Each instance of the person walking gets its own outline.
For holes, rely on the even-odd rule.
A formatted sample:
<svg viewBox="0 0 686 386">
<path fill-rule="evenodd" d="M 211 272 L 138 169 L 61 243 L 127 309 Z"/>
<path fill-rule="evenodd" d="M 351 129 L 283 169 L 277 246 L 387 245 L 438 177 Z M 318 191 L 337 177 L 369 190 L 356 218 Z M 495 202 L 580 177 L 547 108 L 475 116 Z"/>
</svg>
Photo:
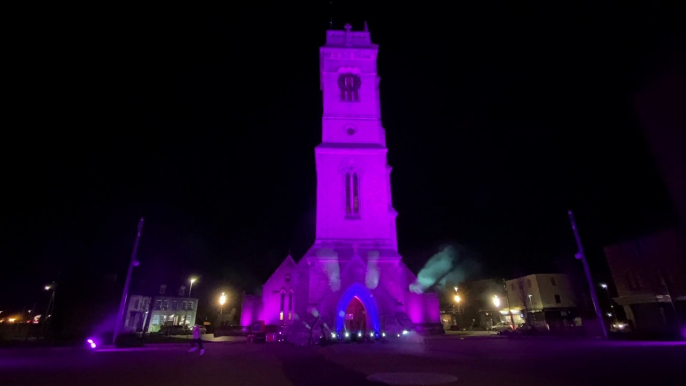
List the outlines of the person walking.
<svg viewBox="0 0 686 386">
<path fill-rule="evenodd" d="M 202 335 L 200 329 L 200 327 L 198 323 L 196 323 L 192 331 L 193 337 L 191 345 L 192 345 L 191 350 L 190 348 L 189 352 L 193 352 L 200 348 L 200 354 L 198 355 L 204 355 L 205 352 L 202 341 Z"/>
</svg>

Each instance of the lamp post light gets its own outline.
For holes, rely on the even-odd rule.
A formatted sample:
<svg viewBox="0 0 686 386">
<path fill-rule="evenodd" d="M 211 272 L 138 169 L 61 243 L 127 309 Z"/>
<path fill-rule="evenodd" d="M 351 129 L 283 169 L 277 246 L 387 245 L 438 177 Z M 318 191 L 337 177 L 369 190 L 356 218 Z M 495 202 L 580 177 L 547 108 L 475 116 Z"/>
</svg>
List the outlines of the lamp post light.
<svg viewBox="0 0 686 386">
<path fill-rule="evenodd" d="M 51 295 L 48 304 L 45 314 L 46 315 L 45 320 L 41 325 L 38 337 L 39 338 L 42 336 L 45 329 L 46 324 L 48 323 L 51 311 L 54 312 L 55 292 L 56 286 L 54 282 L 53 283 L 44 287 L 45 291 L 51 291 Z"/>
<path fill-rule="evenodd" d="M 184 311 L 184 328 L 185 330 L 187 325 L 188 325 L 187 321 L 188 305 L 189 303 L 192 304 L 191 296 L 193 284 L 197 279 L 195 278 L 191 278 L 189 279 L 190 283 L 189 294 L 188 298 L 189 298 Z M 186 337 L 188 337 L 188 330 L 186 330 L 187 332 Z"/>
<path fill-rule="evenodd" d="M 189 302 L 192 302 L 191 298 L 192 290 L 192 289 L 194 282 L 198 279 L 194 278 L 190 278 L 189 281 L 190 281 L 190 285 L 188 299 L 189 297 Z M 187 316 L 188 306 L 188 302 L 187 305 L 184 311 L 184 327 L 188 324 L 187 321 Z"/>
<path fill-rule="evenodd" d="M 611 312 L 607 313 L 608 317 L 613 317 L 615 314 L 614 310 L 614 306 L 612 302 L 612 298 L 609 292 L 608 285 L 604 283 L 600 283 L 600 287 L 605 290 L 609 303 L 610 307 L 610 311 Z"/>
<path fill-rule="evenodd" d="M 225 293 L 222 293 L 222 294 L 219 299 L 220 307 L 220 314 L 224 313 L 223 312 L 223 306 L 226 302 L 226 298 L 227 300 Z"/>
<path fill-rule="evenodd" d="M 497 295 L 494 295 L 493 300 L 493 302 L 496 308 L 500 308 L 501 302 Z"/>
</svg>

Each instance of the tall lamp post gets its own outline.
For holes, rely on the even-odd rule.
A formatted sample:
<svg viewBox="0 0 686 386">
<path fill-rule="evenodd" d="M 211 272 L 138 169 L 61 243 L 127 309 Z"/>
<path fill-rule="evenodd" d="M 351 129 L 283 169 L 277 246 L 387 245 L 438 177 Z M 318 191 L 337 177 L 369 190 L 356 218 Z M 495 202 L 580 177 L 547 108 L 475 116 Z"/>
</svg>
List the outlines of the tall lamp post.
<svg viewBox="0 0 686 386">
<path fill-rule="evenodd" d="M 589 288 L 592 301 L 598 322 L 601 329 L 602 336 L 604 339 L 608 339 L 607 332 L 602 315 L 598 304 L 598 300 L 595 288 L 582 244 L 580 238 L 572 210 L 568 210 L 568 213 L 571 225 L 575 238 L 578 249 L 578 253 L 574 257 L 582 261 L 582 262 L 586 278 Z"/>
<path fill-rule="evenodd" d="M 116 340 L 121 326 L 124 322 L 125 307 L 126 305 L 133 268 L 139 265 L 139 263 L 136 258 L 139 243 L 144 222 L 144 218 L 142 216 L 139 221 L 136 238 L 134 244 L 125 282 L 116 322 L 115 323 L 113 337 L 113 344 L 116 344 Z"/>
<path fill-rule="evenodd" d="M 219 299 L 220 307 L 220 314 L 224 313 L 223 312 L 223 306 L 226 302 L 226 296 L 223 292 Z"/>
<path fill-rule="evenodd" d="M 607 284 L 601 282 L 600 287 L 604 289 L 608 299 L 610 307 L 610 312 L 608 313 L 608 317 L 612 318 L 611 324 L 612 322 L 613 324 L 615 320 L 616 322 L 616 316 L 613 303 L 612 302 L 612 298 L 609 292 L 609 290 Z"/>
<path fill-rule="evenodd" d="M 40 338 L 43 334 L 45 327 L 49 320 L 51 313 L 51 308 L 54 313 L 55 290 L 56 286 L 55 281 L 53 283 L 44 287 L 44 290 L 51 291 L 51 295 L 49 301 L 44 317 L 41 315 L 41 328 L 38 337 Z"/>
<path fill-rule="evenodd" d="M 190 281 L 189 296 L 189 302 L 192 302 L 191 298 L 193 283 L 198 279 L 194 278 L 190 278 L 189 281 Z M 188 302 L 187 305 L 184 311 L 184 328 L 187 324 L 187 320 Z"/>
</svg>

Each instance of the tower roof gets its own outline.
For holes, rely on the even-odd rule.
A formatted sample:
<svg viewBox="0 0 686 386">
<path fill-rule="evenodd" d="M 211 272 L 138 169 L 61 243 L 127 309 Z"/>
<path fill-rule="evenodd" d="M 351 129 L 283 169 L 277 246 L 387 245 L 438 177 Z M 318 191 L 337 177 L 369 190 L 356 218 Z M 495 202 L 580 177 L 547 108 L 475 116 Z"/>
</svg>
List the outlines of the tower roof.
<svg viewBox="0 0 686 386">
<path fill-rule="evenodd" d="M 368 31 L 366 20 L 364 26 L 364 31 L 352 31 L 352 27 L 349 23 L 344 26 L 345 30 L 327 30 L 326 46 L 343 47 L 367 47 L 376 46 L 372 43 L 369 29 Z"/>
</svg>

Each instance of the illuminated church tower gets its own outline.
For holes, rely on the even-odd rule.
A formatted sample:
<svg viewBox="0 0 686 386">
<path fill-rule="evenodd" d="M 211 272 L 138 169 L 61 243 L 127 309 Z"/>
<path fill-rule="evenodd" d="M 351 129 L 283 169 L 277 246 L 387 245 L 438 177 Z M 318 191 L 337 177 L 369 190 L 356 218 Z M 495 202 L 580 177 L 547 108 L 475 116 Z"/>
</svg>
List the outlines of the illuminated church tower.
<svg viewBox="0 0 686 386">
<path fill-rule="evenodd" d="M 392 208 L 390 178 L 391 167 L 387 163 L 385 133 L 381 121 L 377 62 L 378 46 L 373 44 L 365 23 L 365 31 L 352 31 L 349 24 L 342 30 L 328 30 L 326 44 L 320 48 L 320 86 L 323 97 L 322 142 L 315 148 L 317 179 L 316 238 L 314 244 L 297 264 L 289 255 L 264 286 L 261 298 L 246 297 L 241 320 L 242 326 L 261 319 L 266 324 L 286 324 L 295 332 L 303 327 L 321 326 L 329 333 L 397 334 L 403 330 L 420 329 L 429 325 L 440 325 L 437 295 L 430 293 L 413 293 L 408 288 L 417 278 L 405 265 L 397 250 L 396 220 L 397 212 Z"/>
</svg>

